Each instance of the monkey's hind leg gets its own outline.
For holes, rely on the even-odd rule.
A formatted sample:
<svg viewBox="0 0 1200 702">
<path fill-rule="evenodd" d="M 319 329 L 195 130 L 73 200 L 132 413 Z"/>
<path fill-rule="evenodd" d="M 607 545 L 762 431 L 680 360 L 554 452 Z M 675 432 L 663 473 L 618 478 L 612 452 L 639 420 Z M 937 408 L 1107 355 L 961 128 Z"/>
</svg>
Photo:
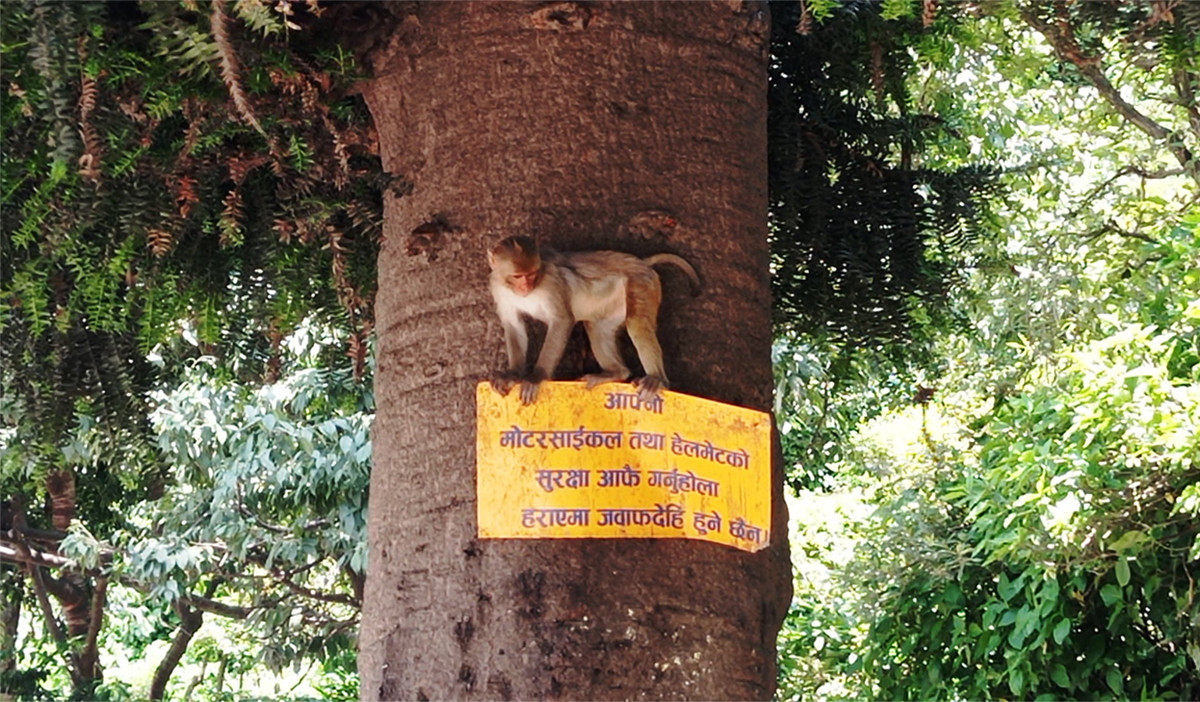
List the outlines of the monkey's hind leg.
<svg viewBox="0 0 1200 702">
<path fill-rule="evenodd" d="M 645 377 L 633 381 L 638 390 L 639 399 L 643 402 L 650 402 L 659 397 L 662 391 L 669 387 L 663 363 L 662 350 L 657 338 L 656 325 L 648 319 L 631 317 L 627 322 L 627 328 L 646 373 Z"/>
<path fill-rule="evenodd" d="M 584 322 L 585 327 L 593 353 L 602 370 L 600 374 L 591 374 L 583 376 L 589 389 L 604 383 L 626 381 L 631 373 L 622 361 L 617 341 L 621 326 L 620 322 L 602 321 L 600 322 Z"/>
<path fill-rule="evenodd" d="M 635 347 L 646 375 L 634 381 L 641 402 L 650 402 L 658 398 L 668 386 L 663 360 L 663 353 L 657 337 L 657 317 L 662 297 L 658 276 L 651 271 L 645 277 L 629 279 L 627 290 L 626 328 Z"/>
</svg>

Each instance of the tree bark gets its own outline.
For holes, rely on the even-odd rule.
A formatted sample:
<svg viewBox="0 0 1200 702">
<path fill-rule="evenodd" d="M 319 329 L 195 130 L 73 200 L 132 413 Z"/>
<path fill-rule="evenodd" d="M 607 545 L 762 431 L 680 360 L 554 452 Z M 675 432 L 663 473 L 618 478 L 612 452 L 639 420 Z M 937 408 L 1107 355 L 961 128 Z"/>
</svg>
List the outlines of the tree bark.
<svg viewBox="0 0 1200 702">
<path fill-rule="evenodd" d="M 47 492 L 50 499 L 50 514 L 53 528 L 60 531 L 67 531 L 76 514 L 76 485 L 74 473 L 70 470 L 58 470 L 52 472 L 47 476 L 46 483 Z"/>
<path fill-rule="evenodd" d="M 203 612 L 193 609 L 177 601 L 174 606 L 177 615 L 180 619 L 180 626 L 176 631 L 169 650 L 155 671 L 149 693 L 149 700 L 164 700 L 167 685 L 176 668 L 187 650 L 194 636 L 203 624 Z"/>
<path fill-rule="evenodd" d="M 14 569 L 0 570 L 0 681 L 4 680 L 16 670 L 18 638 L 22 605 L 25 597 L 26 590 L 23 576 Z M 12 698 L 5 695 L 10 691 L 0 682 L 0 700 Z"/>
<path fill-rule="evenodd" d="M 674 390 L 768 411 L 772 392 L 770 307 L 766 221 L 766 6 L 740 3 L 412 3 L 386 44 L 371 55 L 374 77 L 364 90 L 379 132 L 385 168 L 410 182 L 411 192 L 386 202 L 385 238 L 379 260 L 377 405 L 370 510 L 370 563 L 365 591 L 359 662 L 362 699 L 768 699 L 775 687 L 775 639 L 791 594 L 784 511 L 777 451 L 772 545 L 758 554 L 687 540 L 477 540 L 476 534 L 474 385 L 503 366 L 503 340 L 486 285 L 486 249 L 502 236 L 525 233 L 564 250 L 610 248 L 645 255 L 667 250 L 688 258 L 704 280 L 704 295 L 692 299 L 686 278 L 665 268 L 660 336 Z M 560 370 L 573 377 L 581 368 L 566 361 Z"/>
<path fill-rule="evenodd" d="M 94 580 L 87 631 L 81 647 L 74 655 L 80 679 L 88 685 L 89 690 L 102 680 L 102 672 L 99 662 L 99 635 L 103 624 L 105 608 L 107 604 L 108 577 L 99 574 Z"/>
</svg>

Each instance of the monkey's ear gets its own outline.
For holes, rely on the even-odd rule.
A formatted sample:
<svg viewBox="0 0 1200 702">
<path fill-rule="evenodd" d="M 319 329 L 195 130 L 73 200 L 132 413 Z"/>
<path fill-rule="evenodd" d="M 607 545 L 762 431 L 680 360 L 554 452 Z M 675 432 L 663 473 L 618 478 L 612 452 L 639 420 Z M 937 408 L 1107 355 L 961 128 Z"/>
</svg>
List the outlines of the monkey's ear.
<svg viewBox="0 0 1200 702">
<path fill-rule="evenodd" d="M 488 249 L 487 254 L 488 263 L 489 267 L 494 269 L 496 265 L 496 258 L 494 249 Z"/>
</svg>

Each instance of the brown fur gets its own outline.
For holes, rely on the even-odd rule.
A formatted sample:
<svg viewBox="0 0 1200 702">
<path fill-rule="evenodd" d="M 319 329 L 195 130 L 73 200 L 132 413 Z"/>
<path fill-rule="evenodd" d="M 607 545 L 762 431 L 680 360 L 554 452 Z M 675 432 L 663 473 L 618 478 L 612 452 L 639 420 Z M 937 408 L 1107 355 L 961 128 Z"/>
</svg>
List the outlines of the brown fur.
<svg viewBox="0 0 1200 702">
<path fill-rule="evenodd" d="M 531 238 L 518 236 L 504 239 L 489 251 L 490 286 L 505 333 L 509 367 L 492 381 L 497 390 L 505 394 L 515 385 L 520 383 L 522 400 L 528 404 L 536 398 L 538 383 L 551 376 L 561 357 L 572 328 L 577 321 L 584 323 L 594 355 L 603 372 L 586 376 L 589 386 L 628 379 L 630 372 L 622 360 L 617 341 L 621 327 L 627 330 L 647 374 L 637 382 L 640 397 L 645 401 L 653 400 L 668 384 L 657 334 L 657 314 L 662 301 L 661 283 L 652 265 L 670 264 L 681 268 L 698 287 L 699 281 L 694 269 L 682 258 L 673 254 L 659 254 L 643 259 L 613 250 L 563 253 L 541 248 Z M 547 323 L 547 333 L 533 371 L 523 376 L 528 346 L 522 315 Z"/>
</svg>

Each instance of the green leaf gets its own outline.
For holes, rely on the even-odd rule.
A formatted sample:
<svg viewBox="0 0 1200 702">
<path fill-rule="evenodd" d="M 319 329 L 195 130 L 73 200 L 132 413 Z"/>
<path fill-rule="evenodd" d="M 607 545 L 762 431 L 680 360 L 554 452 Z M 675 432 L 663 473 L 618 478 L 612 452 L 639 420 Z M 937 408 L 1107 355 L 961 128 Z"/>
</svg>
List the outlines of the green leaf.
<svg viewBox="0 0 1200 702">
<path fill-rule="evenodd" d="M 1119 696 L 1123 694 L 1124 677 L 1119 669 L 1114 666 L 1107 671 L 1105 675 L 1106 682 L 1109 687 L 1115 694 Z"/>
<path fill-rule="evenodd" d="M 1009 647 L 1013 649 L 1020 649 L 1024 643 L 1026 635 L 1025 627 L 1017 626 L 1010 633 L 1007 639 Z"/>
<path fill-rule="evenodd" d="M 913 12 L 912 3 L 908 0 L 884 0 L 881 10 L 881 15 L 884 19 L 891 20 L 912 16 Z"/>
<path fill-rule="evenodd" d="M 1111 607 L 1123 598 L 1123 593 L 1120 587 L 1111 583 L 1105 585 L 1101 590 L 1101 596 L 1106 606 Z"/>
<path fill-rule="evenodd" d="M 1061 687 L 1070 689 L 1071 685 L 1070 678 L 1064 665 L 1060 664 L 1055 664 L 1051 671 L 1051 680 Z"/>
<path fill-rule="evenodd" d="M 1052 633 L 1053 638 L 1056 644 L 1061 644 L 1067 637 L 1071 630 L 1071 621 L 1063 617 L 1055 626 Z"/>
<path fill-rule="evenodd" d="M 942 601 L 949 606 L 957 608 L 962 606 L 965 601 L 961 587 L 957 584 L 952 582 L 946 586 L 942 596 Z"/>
<path fill-rule="evenodd" d="M 1004 627 L 1013 624 L 1017 619 L 1018 615 L 1018 611 L 1013 609 L 1005 610 L 998 623 L 998 626 Z"/>
<path fill-rule="evenodd" d="M 1127 559 L 1123 557 L 1119 557 L 1115 566 L 1115 572 L 1117 580 L 1121 587 L 1124 587 L 1128 585 L 1131 579 L 1130 567 Z"/>
<path fill-rule="evenodd" d="M 997 592 L 1005 602 L 1010 601 L 1020 590 L 1023 584 L 1021 577 L 1012 582 L 1005 573 L 1001 573 L 997 583 Z"/>
<path fill-rule="evenodd" d="M 1126 532 L 1110 544 L 1109 548 L 1118 553 L 1123 553 L 1130 550 L 1136 549 L 1142 545 L 1148 538 L 1144 532 L 1136 530 L 1132 530 Z"/>
<path fill-rule="evenodd" d="M 1025 677 L 1024 673 L 1020 668 L 1012 671 L 1009 677 L 1009 687 L 1013 694 L 1019 697 L 1023 693 L 1025 685 Z"/>
</svg>

